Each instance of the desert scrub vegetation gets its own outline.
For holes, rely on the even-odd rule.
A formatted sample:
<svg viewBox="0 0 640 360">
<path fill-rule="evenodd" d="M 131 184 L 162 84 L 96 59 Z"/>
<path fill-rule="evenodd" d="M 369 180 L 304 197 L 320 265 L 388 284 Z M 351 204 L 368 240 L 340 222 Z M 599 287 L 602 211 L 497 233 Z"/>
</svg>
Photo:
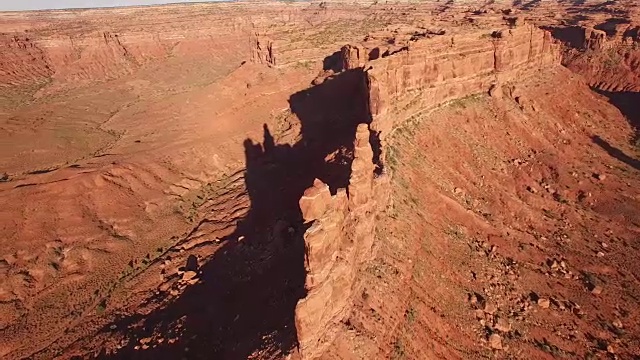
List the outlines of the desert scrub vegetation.
<svg viewBox="0 0 640 360">
<path fill-rule="evenodd" d="M 485 95 L 484 93 L 477 93 L 460 98 L 452 100 L 442 105 L 445 106 L 449 106 L 455 109 L 464 109 L 468 107 L 468 106 L 481 100 Z"/>
<path fill-rule="evenodd" d="M 295 63 L 295 68 L 303 69 L 312 70 L 314 66 L 314 62 L 310 60 L 301 60 Z"/>
<path fill-rule="evenodd" d="M 615 68 L 620 65 L 621 61 L 622 61 L 622 57 L 618 52 L 616 49 L 610 49 L 606 51 L 604 55 L 605 57 L 602 62 L 605 69 L 611 69 Z"/>
<path fill-rule="evenodd" d="M 97 314 L 101 314 L 105 312 L 107 307 L 107 301 L 106 299 L 102 299 L 98 304 L 96 308 L 96 312 Z"/>
<path fill-rule="evenodd" d="M 185 217 L 190 223 L 194 223 L 199 218 L 198 211 L 208 200 L 214 199 L 223 194 L 230 178 L 230 176 L 222 176 L 220 179 L 206 184 L 199 189 L 195 189 L 186 194 L 181 197 L 181 201 L 179 205 L 177 205 L 176 212 Z"/>
<path fill-rule="evenodd" d="M 417 318 L 418 314 L 417 310 L 413 307 L 411 307 L 405 311 L 405 317 L 408 323 L 410 324 L 414 322 Z"/>
<path fill-rule="evenodd" d="M 405 347 L 401 339 L 399 337 L 395 342 L 393 348 L 393 352 L 391 358 L 395 360 L 407 359 L 406 358 L 406 352 Z"/>
<path fill-rule="evenodd" d="M 311 45 L 318 46 L 333 44 L 337 42 L 346 42 L 354 38 L 363 37 L 374 30 L 386 26 L 388 22 L 381 19 L 377 19 L 373 17 L 369 17 L 361 20 L 353 19 L 345 19 L 334 21 L 330 26 L 326 26 L 316 33 L 310 34 L 307 38 Z"/>
<path fill-rule="evenodd" d="M 389 144 L 385 150 L 386 154 L 386 165 L 392 170 L 397 167 L 399 154 L 398 143 L 404 140 L 409 140 L 413 138 L 418 130 L 419 126 L 424 120 L 433 110 L 441 108 L 450 107 L 456 109 L 464 109 L 473 104 L 483 100 L 487 96 L 483 93 L 479 93 L 446 102 L 434 108 L 428 109 L 422 109 L 404 119 L 395 126 L 390 135 Z M 410 101 L 415 104 L 420 95 L 414 95 L 414 100 Z"/>
</svg>

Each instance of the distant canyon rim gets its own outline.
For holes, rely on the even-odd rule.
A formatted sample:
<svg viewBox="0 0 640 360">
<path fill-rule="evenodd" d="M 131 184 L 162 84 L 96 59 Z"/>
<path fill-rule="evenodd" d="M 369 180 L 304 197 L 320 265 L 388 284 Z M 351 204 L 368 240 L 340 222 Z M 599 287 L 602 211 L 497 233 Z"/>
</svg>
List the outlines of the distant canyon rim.
<svg viewBox="0 0 640 360">
<path fill-rule="evenodd" d="M 471 359 L 640 358 L 640 242 L 640 3 L 621 0 L 448 1 L 409 2 L 247 1 L 118 8 L 0 13 L 0 359 Z"/>
</svg>

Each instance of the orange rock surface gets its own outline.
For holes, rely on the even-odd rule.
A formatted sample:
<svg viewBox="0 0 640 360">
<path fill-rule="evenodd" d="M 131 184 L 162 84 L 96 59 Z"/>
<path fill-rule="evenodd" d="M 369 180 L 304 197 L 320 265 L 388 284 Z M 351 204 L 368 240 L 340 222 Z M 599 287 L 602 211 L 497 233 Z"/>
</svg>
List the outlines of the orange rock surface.
<svg viewBox="0 0 640 360">
<path fill-rule="evenodd" d="M 101 9 L 0 13 L 0 301 L 0 357 L 8 359 L 201 359 L 367 359 L 640 357 L 637 244 L 640 227 L 640 156 L 638 134 L 638 7 L 633 1 L 586 1 L 367 3 L 317 2 L 240 2 Z"/>
</svg>

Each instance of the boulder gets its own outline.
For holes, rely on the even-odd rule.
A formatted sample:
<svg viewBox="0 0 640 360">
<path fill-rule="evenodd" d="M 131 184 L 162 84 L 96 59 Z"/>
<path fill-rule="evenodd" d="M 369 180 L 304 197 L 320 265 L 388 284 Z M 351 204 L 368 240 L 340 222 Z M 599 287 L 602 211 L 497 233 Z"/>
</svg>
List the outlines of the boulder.
<svg viewBox="0 0 640 360">
<path fill-rule="evenodd" d="M 325 184 L 319 179 L 315 179 L 312 187 L 308 188 L 304 193 L 302 197 L 299 201 L 300 206 L 304 220 L 307 222 L 319 219 L 327 210 L 331 202 L 331 196 L 329 186 Z"/>
</svg>

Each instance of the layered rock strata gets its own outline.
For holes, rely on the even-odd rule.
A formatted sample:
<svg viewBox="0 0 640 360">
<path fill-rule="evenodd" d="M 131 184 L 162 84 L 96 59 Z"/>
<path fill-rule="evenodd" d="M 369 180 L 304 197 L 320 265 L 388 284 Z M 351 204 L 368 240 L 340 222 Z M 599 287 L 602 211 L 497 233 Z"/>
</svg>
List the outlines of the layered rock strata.
<svg viewBox="0 0 640 360">
<path fill-rule="evenodd" d="M 382 166 L 384 162 L 385 139 L 407 116 L 410 111 L 419 111 L 446 102 L 478 93 L 491 91 L 493 96 L 500 96 L 502 84 L 517 79 L 519 75 L 560 64 L 560 47 L 553 40 L 549 32 L 526 24 L 494 32 L 478 32 L 463 36 L 432 35 L 406 38 L 406 42 L 370 39 L 362 44 L 345 46 L 342 50 L 343 66 L 346 70 L 360 69 L 365 72 L 369 95 L 370 124 L 360 124 L 357 129 L 351 175 L 348 189 L 340 189 L 335 196 L 331 196 L 328 186 L 317 180 L 299 201 L 305 221 L 313 223 L 304 236 L 307 250 L 306 261 L 308 295 L 297 304 L 296 321 L 300 354 L 305 359 L 318 358 L 331 343 L 336 332 L 334 326 L 347 318 L 359 267 L 373 255 L 376 217 L 389 203 L 390 191 L 388 170 L 379 171 L 374 163 L 374 153 L 370 139 L 380 139 Z"/>
<path fill-rule="evenodd" d="M 383 141 L 401 119 L 394 115 L 400 109 L 408 108 L 419 109 L 430 108 L 442 103 L 471 95 L 488 91 L 493 85 L 503 83 L 517 78 L 522 73 L 560 64 L 560 47 L 555 43 L 549 32 L 541 30 L 531 25 L 525 25 L 491 33 L 483 32 L 461 36 L 440 36 L 415 42 L 391 56 L 381 58 L 366 63 L 369 92 L 369 101 L 372 119 L 371 127 Z"/>
<path fill-rule="evenodd" d="M 375 217 L 388 201 L 389 190 L 388 175 L 374 176 L 373 152 L 369 139 L 370 132 L 368 124 L 360 124 L 357 128 L 351 178 L 348 189 L 341 189 L 332 197 L 328 186 L 317 179 L 312 187 L 308 189 L 300 200 L 300 205 L 305 221 L 313 221 L 313 225 L 305 232 L 307 278 L 305 286 L 308 292 L 307 297 L 299 302 L 296 311 L 296 324 L 301 353 L 304 358 L 315 358 L 321 354 L 332 324 L 341 320 L 349 310 L 349 300 L 352 295 L 352 287 L 356 276 L 355 265 L 362 263 L 371 258 L 375 231 Z"/>
<path fill-rule="evenodd" d="M 263 34 L 256 33 L 252 35 L 251 40 L 250 49 L 251 47 L 251 58 L 252 62 L 264 64 L 271 66 L 276 66 L 276 58 L 274 54 L 274 44 L 272 40 L 267 36 Z"/>
<path fill-rule="evenodd" d="M 629 22 L 608 21 L 594 26 L 583 26 L 569 31 L 558 29 L 558 37 L 562 38 L 568 46 L 563 61 L 566 66 L 575 72 L 583 75 L 591 87 L 606 92 L 640 92 L 640 78 L 637 73 L 640 68 L 640 53 L 637 49 L 640 41 L 640 26 Z"/>
</svg>

